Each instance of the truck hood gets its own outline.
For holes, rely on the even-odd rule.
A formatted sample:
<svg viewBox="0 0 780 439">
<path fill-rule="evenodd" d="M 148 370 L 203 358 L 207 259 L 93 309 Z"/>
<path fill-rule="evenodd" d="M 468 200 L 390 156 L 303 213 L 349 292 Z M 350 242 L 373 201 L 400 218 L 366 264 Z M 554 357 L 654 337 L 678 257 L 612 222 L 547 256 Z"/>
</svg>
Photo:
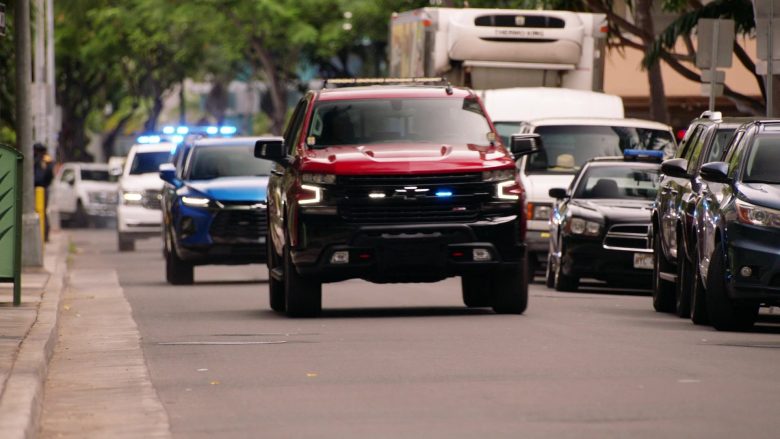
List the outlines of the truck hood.
<svg viewBox="0 0 780 439">
<path fill-rule="evenodd" d="M 193 181 L 185 182 L 185 186 L 202 194 L 212 199 L 222 201 L 264 201 L 266 198 L 266 192 L 268 181 L 267 175 L 260 177 L 224 177 L 206 181 Z"/>
<path fill-rule="evenodd" d="M 409 143 L 394 143 L 359 146 L 334 146 L 321 149 L 310 149 L 302 163 L 302 170 L 310 172 L 331 173 L 342 175 L 369 174 L 391 174 L 455 172 L 481 171 L 493 168 L 502 168 L 515 164 L 503 146 L 484 146 L 469 144 Z"/>
<path fill-rule="evenodd" d="M 739 198 L 744 200 L 750 203 L 769 208 L 780 210 L 780 185 L 761 183 L 743 183 L 738 185 Z"/>
<path fill-rule="evenodd" d="M 159 173 L 145 173 L 147 174 L 131 175 L 127 175 L 122 177 L 119 184 L 120 188 L 125 191 L 137 191 L 141 192 L 145 190 L 155 190 L 162 191 L 164 183 L 159 177 Z"/>
<path fill-rule="evenodd" d="M 554 188 L 568 188 L 574 176 L 570 174 L 534 174 L 530 175 L 525 175 L 521 178 L 526 191 L 528 202 L 551 202 L 552 200 L 549 196 L 549 189 Z"/>
</svg>

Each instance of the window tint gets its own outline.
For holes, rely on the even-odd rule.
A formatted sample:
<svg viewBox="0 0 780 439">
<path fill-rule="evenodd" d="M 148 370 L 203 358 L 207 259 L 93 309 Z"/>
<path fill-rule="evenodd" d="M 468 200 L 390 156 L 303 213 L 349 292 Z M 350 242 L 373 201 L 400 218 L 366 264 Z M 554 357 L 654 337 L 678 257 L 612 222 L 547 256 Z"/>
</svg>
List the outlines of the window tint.
<svg viewBox="0 0 780 439">
<path fill-rule="evenodd" d="M 69 168 L 64 170 L 61 176 L 61 181 L 66 182 L 70 182 L 75 180 L 75 174 L 74 170 Z"/>
<path fill-rule="evenodd" d="M 166 151 L 160 151 L 156 152 L 137 152 L 134 157 L 133 163 L 131 165 L 129 173 L 130 175 L 134 175 L 159 172 L 159 165 L 170 162 L 171 157 L 170 152 Z"/>
<path fill-rule="evenodd" d="M 82 180 L 99 181 L 110 181 L 110 176 L 108 170 L 92 169 L 81 169 L 80 175 Z"/>
<path fill-rule="evenodd" d="M 699 159 L 703 151 L 705 141 L 707 137 L 706 132 L 702 129 L 698 136 L 690 143 L 688 156 L 686 154 L 687 164 L 687 170 L 688 174 L 693 174 L 699 162 Z"/>
<path fill-rule="evenodd" d="M 306 113 L 307 103 L 308 102 L 305 98 L 300 100 L 296 107 L 288 125 L 284 135 L 285 143 L 288 149 L 288 155 L 295 156 L 297 146 L 296 143 L 299 137 Z"/>
<path fill-rule="evenodd" d="M 191 154 L 189 180 L 203 180 L 224 177 L 255 176 L 269 176 L 274 164 L 270 161 L 254 158 L 254 145 L 238 145 L 234 146 L 218 145 L 211 146 L 200 146 L 193 148 Z"/>
<path fill-rule="evenodd" d="M 722 160 L 728 143 L 734 133 L 735 129 L 731 128 L 725 128 L 717 131 L 708 151 L 707 155 L 701 163 L 705 163 Z"/>
<path fill-rule="evenodd" d="M 575 189 L 574 198 L 603 199 L 655 199 L 658 188 L 659 172 L 657 168 L 635 168 L 624 166 L 590 166 L 583 177 L 579 181 L 578 187 Z"/>
<path fill-rule="evenodd" d="M 743 180 L 745 182 L 757 182 L 771 184 L 780 184 L 780 172 L 777 171 L 780 167 L 780 135 L 763 135 L 756 137 L 748 155 Z"/>
<path fill-rule="evenodd" d="M 703 127 L 700 125 L 688 131 L 683 139 L 679 148 L 674 158 L 685 158 L 689 155 L 691 150 L 691 146 L 697 141 L 703 130 Z"/>
<path fill-rule="evenodd" d="M 728 176 L 733 178 L 739 166 L 743 150 L 744 150 L 744 144 L 743 140 L 745 136 L 745 131 L 741 131 L 737 133 L 732 141 L 730 149 L 728 155 L 726 159 L 729 165 L 728 172 Z"/>
<path fill-rule="evenodd" d="M 504 145 L 510 145 L 510 136 L 518 133 L 521 131 L 522 122 L 494 122 L 494 125 L 499 135 L 502 139 Z"/>
</svg>

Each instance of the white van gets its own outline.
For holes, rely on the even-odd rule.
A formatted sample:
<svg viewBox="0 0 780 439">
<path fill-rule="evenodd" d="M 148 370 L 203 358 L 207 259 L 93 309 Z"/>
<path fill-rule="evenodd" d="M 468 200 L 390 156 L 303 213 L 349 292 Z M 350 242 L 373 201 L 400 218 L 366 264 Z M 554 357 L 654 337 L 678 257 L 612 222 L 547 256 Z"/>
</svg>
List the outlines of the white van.
<svg viewBox="0 0 780 439">
<path fill-rule="evenodd" d="M 562 88 L 540 87 L 518 87 L 513 88 L 477 91 L 481 98 L 488 114 L 502 136 L 506 136 L 516 133 L 521 123 L 525 121 L 551 117 L 579 117 L 586 116 L 591 117 L 624 118 L 624 108 L 622 100 L 619 96 L 597 92 Z"/>
<path fill-rule="evenodd" d="M 517 161 L 519 177 L 526 191 L 528 222 L 527 242 L 532 269 L 539 270 L 546 266 L 549 247 L 549 221 L 553 202 L 548 193 L 551 188 L 569 186 L 575 174 L 584 163 L 592 158 L 606 156 L 622 156 L 625 149 L 656 150 L 664 151 L 664 158 L 670 158 L 674 155 L 676 144 L 672 129 L 667 125 L 652 121 L 636 119 L 606 118 L 547 118 L 524 122 L 511 133 L 540 133 L 544 148 L 542 152 L 523 157 Z"/>
</svg>

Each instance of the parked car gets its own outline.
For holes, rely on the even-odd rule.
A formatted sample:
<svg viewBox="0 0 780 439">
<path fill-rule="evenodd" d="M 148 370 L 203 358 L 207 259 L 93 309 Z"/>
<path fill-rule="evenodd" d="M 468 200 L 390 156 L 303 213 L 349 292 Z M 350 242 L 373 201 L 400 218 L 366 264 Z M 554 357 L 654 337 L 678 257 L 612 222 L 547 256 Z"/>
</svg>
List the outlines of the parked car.
<svg viewBox="0 0 780 439">
<path fill-rule="evenodd" d="M 51 186 L 49 196 L 49 210 L 59 215 L 60 221 L 63 226 L 69 226 L 84 227 L 90 225 L 103 225 L 115 219 L 116 215 L 117 193 L 117 184 L 111 178 L 108 165 L 95 163 L 69 162 L 63 164 L 58 171 Z"/>
<path fill-rule="evenodd" d="M 160 178 L 166 182 L 163 192 L 163 225 L 164 253 L 166 261 L 166 280 L 172 284 L 192 284 L 195 265 L 218 264 L 245 264 L 265 262 L 267 228 L 266 189 L 273 162 L 255 159 L 253 153 L 257 138 L 240 137 L 228 139 L 199 139 L 187 145 L 186 159 L 176 167 L 173 163 L 162 165 L 159 172 Z"/>
<path fill-rule="evenodd" d="M 506 147 L 489 121 L 478 96 L 471 90 L 434 83 L 406 79 L 402 85 L 383 78 L 384 85 L 372 85 L 364 80 L 340 80 L 341 87 L 308 92 L 296 106 L 283 138 L 266 138 L 257 143 L 255 155 L 276 162 L 268 187 L 269 236 L 268 263 L 271 308 L 296 316 L 315 316 L 322 310 L 322 283 L 357 278 L 375 282 L 432 282 L 461 275 L 463 300 L 468 307 L 491 307 L 498 313 L 523 313 L 527 307 L 528 289 L 525 238 L 524 190 L 517 180 L 514 157 L 541 149 L 536 135 L 516 135 Z"/>
<path fill-rule="evenodd" d="M 162 222 L 161 201 L 161 194 L 163 182 L 159 177 L 159 165 L 171 161 L 171 152 L 175 145 L 171 143 L 159 143 L 155 144 L 137 144 L 131 147 L 121 175 L 119 181 L 119 203 L 117 207 L 117 235 L 119 251 L 134 251 L 136 239 L 159 236 Z"/>
<path fill-rule="evenodd" d="M 626 149 L 655 150 L 664 152 L 664 158 L 672 158 L 676 149 L 676 143 L 671 127 L 657 122 L 635 119 L 592 117 L 550 118 L 537 119 L 515 124 L 497 124 L 498 132 L 506 134 L 514 132 L 539 134 L 545 146 L 543 152 L 522 157 L 517 162 L 519 179 L 527 192 L 528 240 L 529 261 L 536 272 L 543 273 L 548 259 L 549 239 L 549 220 L 554 200 L 548 196 L 549 189 L 568 187 L 577 171 L 591 158 L 606 156 L 621 156 Z"/>
<path fill-rule="evenodd" d="M 710 323 L 718 330 L 736 330 L 747 329 L 755 323 L 760 306 L 780 306 L 780 170 L 780 120 L 753 121 L 736 131 L 724 160 L 711 162 L 701 166 L 701 176 L 705 183 L 701 199 L 695 209 L 696 263 L 694 273 L 693 308 L 706 315 Z"/>
<path fill-rule="evenodd" d="M 549 259 L 546 278 L 547 286 L 560 291 L 577 291 L 581 277 L 593 278 L 605 281 L 612 286 L 650 288 L 653 263 L 653 256 L 650 238 L 650 209 L 655 199 L 658 186 L 659 163 L 664 155 L 661 151 L 626 150 L 623 157 L 598 158 L 589 160 L 576 175 L 568 190 L 563 188 L 550 188 L 549 195 L 558 201 L 552 215 L 550 224 Z"/>
<path fill-rule="evenodd" d="M 702 194 L 703 185 L 699 173 L 702 164 L 719 160 L 723 157 L 729 140 L 739 126 L 754 119 L 744 118 L 723 118 L 720 112 L 708 112 L 704 113 L 690 124 L 674 158 L 664 162 L 661 167 L 662 172 L 659 193 L 653 209 L 653 239 L 656 258 L 653 281 L 653 307 L 660 312 L 675 312 L 681 317 L 689 318 L 691 312 L 690 295 L 693 285 L 693 265 L 695 260 L 692 229 L 694 209 Z"/>
</svg>

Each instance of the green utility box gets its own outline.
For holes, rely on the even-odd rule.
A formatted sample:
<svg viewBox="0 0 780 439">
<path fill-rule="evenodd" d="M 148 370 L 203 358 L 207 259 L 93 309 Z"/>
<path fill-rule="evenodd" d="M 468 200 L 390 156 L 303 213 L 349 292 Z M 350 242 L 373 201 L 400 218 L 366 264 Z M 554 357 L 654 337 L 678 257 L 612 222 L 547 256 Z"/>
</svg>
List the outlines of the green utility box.
<svg viewBox="0 0 780 439">
<path fill-rule="evenodd" d="M 21 271 L 22 197 L 22 171 L 23 155 L 10 146 L 0 144 L 0 282 L 13 282 L 13 302 L 15 306 L 21 304 Z"/>
</svg>

